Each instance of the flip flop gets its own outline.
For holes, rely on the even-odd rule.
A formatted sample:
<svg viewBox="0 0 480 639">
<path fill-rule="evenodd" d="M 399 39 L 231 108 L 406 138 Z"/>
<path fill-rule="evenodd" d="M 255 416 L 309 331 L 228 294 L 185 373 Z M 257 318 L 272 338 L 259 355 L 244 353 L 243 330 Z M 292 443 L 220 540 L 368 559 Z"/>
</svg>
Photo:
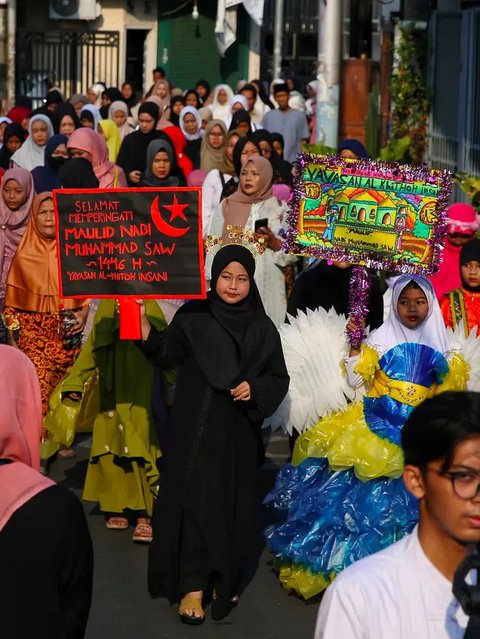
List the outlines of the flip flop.
<svg viewBox="0 0 480 639">
<path fill-rule="evenodd" d="M 106 524 L 106 528 L 113 530 L 125 530 L 129 528 L 129 522 L 127 518 L 119 516 L 112 516 L 107 519 Z"/>
<path fill-rule="evenodd" d="M 179 616 L 182 622 L 191 625 L 199 625 L 203 623 L 205 619 L 205 616 L 201 600 L 190 595 L 183 598 L 180 603 L 179 608 Z M 187 614 L 186 611 L 192 609 L 198 614 Z"/>
<path fill-rule="evenodd" d="M 132 541 L 142 543 L 151 543 L 153 539 L 152 527 L 148 524 L 140 523 L 136 525 L 132 538 Z"/>
<path fill-rule="evenodd" d="M 69 459 L 77 457 L 77 453 L 74 449 L 70 448 L 61 448 L 58 452 L 58 456 L 62 459 Z"/>
</svg>

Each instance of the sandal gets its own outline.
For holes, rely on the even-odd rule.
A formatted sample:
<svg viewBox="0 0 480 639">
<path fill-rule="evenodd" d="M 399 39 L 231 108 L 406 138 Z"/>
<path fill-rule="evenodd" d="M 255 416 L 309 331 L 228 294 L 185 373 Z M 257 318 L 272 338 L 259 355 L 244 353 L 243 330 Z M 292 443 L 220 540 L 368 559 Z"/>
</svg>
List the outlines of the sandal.
<svg viewBox="0 0 480 639">
<path fill-rule="evenodd" d="M 62 459 L 69 459 L 74 458 L 77 456 L 77 452 L 72 448 L 61 448 L 58 452 L 58 456 Z"/>
<path fill-rule="evenodd" d="M 184 623 L 192 625 L 199 625 L 203 623 L 205 619 L 205 616 L 201 599 L 188 595 L 181 600 L 178 613 L 181 620 Z M 190 609 L 193 610 L 193 614 L 188 614 L 186 611 Z"/>
<path fill-rule="evenodd" d="M 127 518 L 120 516 L 112 516 L 107 519 L 106 524 L 106 528 L 113 530 L 125 530 L 129 528 L 129 521 Z"/>
<path fill-rule="evenodd" d="M 151 543 L 153 539 L 153 535 L 152 528 L 149 524 L 143 523 L 138 523 L 135 528 L 132 538 L 132 541 L 136 542 L 145 543 Z"/>
</svg>

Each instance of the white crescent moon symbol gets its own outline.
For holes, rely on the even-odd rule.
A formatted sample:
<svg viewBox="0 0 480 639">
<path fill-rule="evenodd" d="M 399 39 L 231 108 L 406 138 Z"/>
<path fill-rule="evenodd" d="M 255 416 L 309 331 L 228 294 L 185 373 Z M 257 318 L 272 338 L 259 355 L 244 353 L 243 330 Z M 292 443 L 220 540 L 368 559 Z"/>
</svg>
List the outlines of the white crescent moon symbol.
<svg viewBox="0 0 480 639">
<path fill-rule="evenodd" d="M 169 224 L 163 219 L 159 210 L 158 200 L 159 196 L 157 195 L 153 201 L 151 207 L 151 214 L 152 220 L 156 227 L 161 233 L 170 237 L 181 237 L 190 230 L 190 226 L 183 228 L 177 228 Z"/>
</svg>

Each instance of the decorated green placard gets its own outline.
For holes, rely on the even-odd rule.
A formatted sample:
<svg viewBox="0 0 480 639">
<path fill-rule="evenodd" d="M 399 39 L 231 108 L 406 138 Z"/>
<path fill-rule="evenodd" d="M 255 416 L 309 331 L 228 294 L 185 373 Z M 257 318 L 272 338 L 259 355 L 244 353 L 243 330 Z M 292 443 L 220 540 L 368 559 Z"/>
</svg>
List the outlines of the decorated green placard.
<svg viewBox="0 0 480 639">
<path fill-rule="evenodd" d="M 430 274 L 436 270 L 440 258 L 446 231 L 445 211 L 451 187 L 450 173 L 429 169 L 425 166 L 417 167 L 365 160 L 353 160 L 332 156 L 320 156 L 301 154 L 297 163 L 297 173 L 286 235 L 285 247 L 291 252 L 331 260 L 344 260 L 352 263 L 399 272 Z"/>
</svg>

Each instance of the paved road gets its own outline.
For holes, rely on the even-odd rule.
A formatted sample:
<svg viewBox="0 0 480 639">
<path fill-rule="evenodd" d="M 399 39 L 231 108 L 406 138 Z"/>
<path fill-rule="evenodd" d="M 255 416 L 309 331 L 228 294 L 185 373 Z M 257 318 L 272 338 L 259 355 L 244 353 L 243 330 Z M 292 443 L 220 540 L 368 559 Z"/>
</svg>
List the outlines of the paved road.
<svg viewBox="0 0 480 639">
<path fill-rule="evenodd" d="M 105 528 L 104 519 L 94 504 L 84 502 L 95 550 L 95 573 L 93 602 L 86 639 L 190 639 L 194 636 L 199 639 L 312 639 L 318 603 L 308 604 L 283 590 L 271 568 L 272 557 L 263 544 L 257 549 L 258 562 L 252 567 L 253 579 L 243 594 L 239 605 L 223 622 L 212 622 L 207 608 L 207 621 L 201 627 L 191 627 L 181 624 L 177 616 L 177 609 L 163 599 L 151 600 L 146 587 L 147 548 L 130 542 L 132 531 L 110 531 Z M 79 455 L 73 460 L 57 460 L 51 465 L 50 476 L 81 495 L 88 457 L 88 438 L 75 445 Z M 266 462 L 260 473 L 259 492 L 264 495 L 272 484 L 277 468 L 286 460 L 287 446 L 284 437 L 274 435 L 269 442 Z M 272 517 L 272 513 L 262 508 L 258 527 L 264 527 Z"/>
</svg>

